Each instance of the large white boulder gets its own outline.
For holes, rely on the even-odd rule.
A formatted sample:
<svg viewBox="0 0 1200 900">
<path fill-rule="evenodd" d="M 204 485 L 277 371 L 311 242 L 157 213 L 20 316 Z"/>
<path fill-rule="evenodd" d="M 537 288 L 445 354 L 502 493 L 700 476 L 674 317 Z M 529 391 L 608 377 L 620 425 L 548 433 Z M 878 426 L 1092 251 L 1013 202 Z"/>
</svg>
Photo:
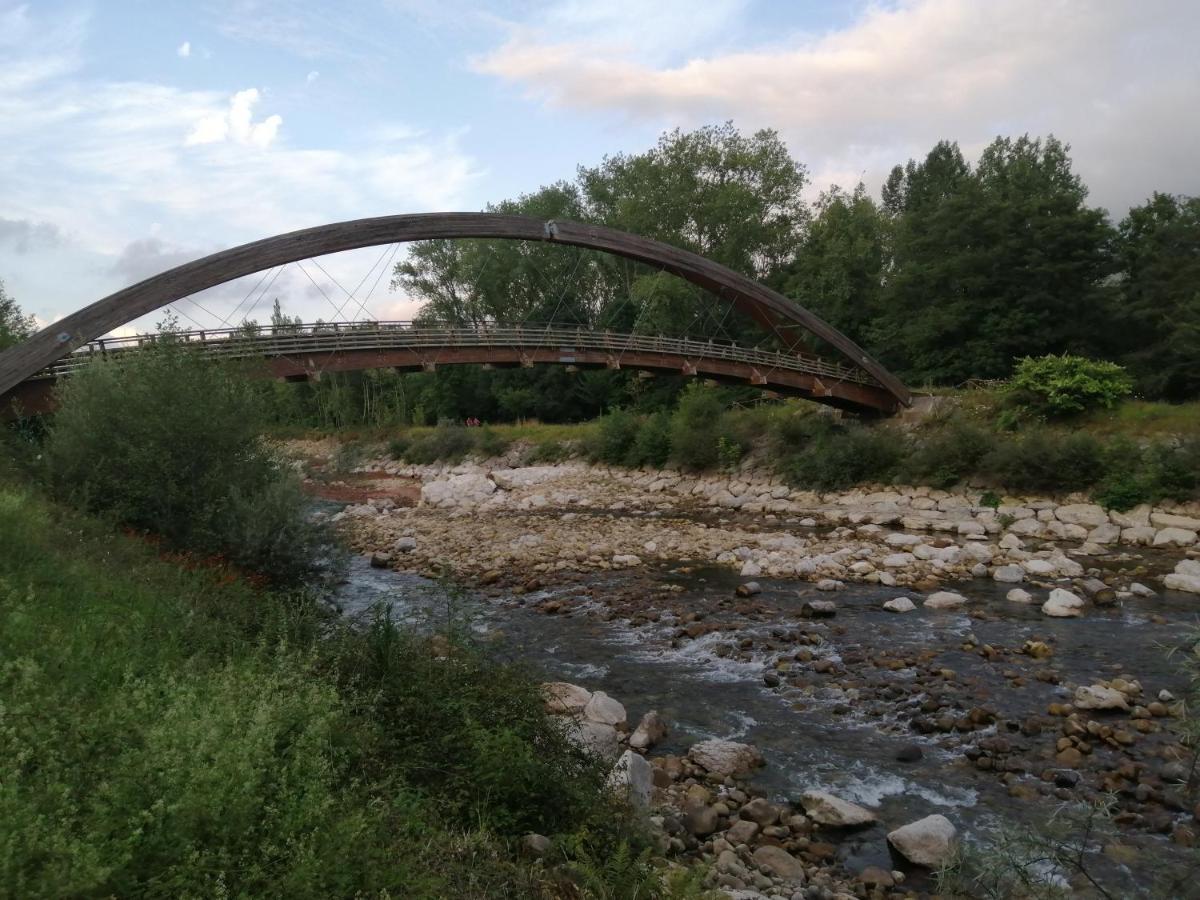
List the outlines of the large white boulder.
<svg viewBox="0 0 1200 900">
<path fill-rule="evenodd" d="M 630 738 L 630 746 L 635 749 L 645 750 L 662 740 L 668 733 L 667 726 L 658 712 L 653 709 L 645 713 Z"/>
<path fill-rule="evenodd" d="M 889 612 L 900 613 L 909 612 L 915 609 L 916 607 L 912 600 L 907 597 L 897 597 L 884 602 L 883 608 Z"/>
<path fill-rule="evenodd" d="M 1057 587 L 1050 593 L 1049 597 L 1042 606 L 1042 613 L 1054 617 L 1076 617 L 1081 615 L 1084 601 L 1072 592 Z"/>
<path fill-rule="evenodd" d="M 497 489 L 497 484 L 485 475 L 475 474 L 451 475 L 448 479 L 431 481 L 421 487 L 421 504 L 442 508 L 473 507 L 490 499 Z"/>
<path fill-rule="evenodd" d="M 710 772 L 726 776 L 746 774 L 756 767 L 763 764 L 762 754 L 752 745 L 727 740 L 711 739 L 694 744 L 687 753 L 690 759 Z"/>
<path fill-rule="evenodd" d="M 1178 528 L 1193 531 L 1200 531 L 1200 518 L 1163 512 L 1152 512 L 1149 517 L 1150 523 L 1160 528 Z"/>
<path fill-rule="evenodd" d="M 601 691 L 596 691 L 592 695 L 583 710 L 583 715 L 586 720 L 619 728 L 627 724 L 627 714 L 623 705 L 615 699 Z"/>
<path fill-rule="evenodd" d="M 992 576 L 995 581 L 1002 583 L 1021 583 L 1024 579 L 1024 571 L 1020 565 L 1010 565 L 997 566 L 993 571 Z"/>
<path fill-rule="evenodd" d="M 954 592 L 940 591 L 929 595 L 924 599 L 923 604 L 925 607 L 935 609 L 950 609 L 959 607 L 967 602 L 966 598 L 962 595 Z"/>
<path fill-rule="evenodd" d="M 1174 572 L 1164 576 L 1163 583 L 1167 589 L 1200 594 L 1200 561 L 1186 559 L 1180 561 L 1176 566 Z"/>
<path fill-rule="evenodd" d="M 1109 523 L 1109 517 L 1107 513 L 1102 507 L 1092 504 L 1067 504 L 1058 507 L 1054 512 L 1055 516 L 1059 522 L 1092 528 Z"/>
<path fill-rule="evenodd" d="M 653 795 L 653 767 L 644 757 L 631 750 L 626 750 L 620 757 L 609 775 L 608 782 L 609 788 L 620 797 L 627 800 L 636 807 L 644 809 L 649 806 Z"/>
<path fill-rule="evenodd" d="M 581 715 L 592 697 L 592 692 L 580 686 L 565 682 L 548 682 L 541 685 L 542 693 L 545 699 L 546 709 L 550 714 Z"/>
<path fill-rule="evenodd" d="M 1189 547 L 1197 542 L 1197 532 L 1189 529 L 1174 527 L 1165 527 L 1156 532 L 1152 543 L 1154 547 L 1166 546 Z"/>
<path fill-rule="evenodd" d="M 802 793 L 801 803 L 810 819 L 822 825 L 838 827 L 848 827 L 868 824 L 877 821 L 877 816 L 869 810 L 824 791 L 812 790 Z"/>
<path fill-rule="evenodd" d="M 894 830 L 887 835 L 888 842 L 903 856 L 914 864 L 936 869 L 950 862 L 956 851 L 957 829 L 945 816 L 934 814 Z"/>
<path fill-rule="evenodd" d="M 610 725 L 586 721 L 572 721 L 567 730 L 567 737 L 579 747 L 594 756 L 607 760 L 616 760 L 620 754 L 619 736 L 616 729 Z"/>
</svg>

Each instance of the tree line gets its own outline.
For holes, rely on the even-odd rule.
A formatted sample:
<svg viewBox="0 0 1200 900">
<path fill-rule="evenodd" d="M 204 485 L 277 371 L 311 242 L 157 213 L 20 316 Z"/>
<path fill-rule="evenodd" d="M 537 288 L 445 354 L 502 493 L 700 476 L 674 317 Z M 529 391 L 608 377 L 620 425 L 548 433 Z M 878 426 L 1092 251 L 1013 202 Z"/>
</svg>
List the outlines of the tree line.
<svg viewBox="0 0 1200 900">
<path fill-rule="evenodd" d="M 1183 401 L 1200 393 L 1200 234 L 1200 198 L 1157 193 L 1115 222 L 1106 210 L 1089 204 L 1087 187 L 1072 167 L 1068 146 L 1054 137 L 998 137 L 971 163 L 954 141 L 939 141 L 926 156 L 894 167 L 876 199 L 860 184 L 849 190 L 833 185 L 811 206 L 803 199 L 810 175 L 773 130 L 744 135 L 728 123 L 687 132 L 671 131 L 644 153 L 606 157 L 599 166 L 578 168 L 576 177 L 488 207 L 490 211 L 595 222 L 682 246 L 770 285 L 828 320 L 913 384 L 954 385 L 968 380 L 1006 378 L 1020 357 L 1070 353 L 1114 360 L 1128 366 L 1143 397 Z M 701 333 L 758 343 L 762 330 L 683 280 L 600 254 L 500 241 L 430 241 L 415 244 L 407 260 L 397 265 L 393 285 L 424 301 L 423 317 L 454 322 L 571 322 L 643 332 Z"/>
</svg>

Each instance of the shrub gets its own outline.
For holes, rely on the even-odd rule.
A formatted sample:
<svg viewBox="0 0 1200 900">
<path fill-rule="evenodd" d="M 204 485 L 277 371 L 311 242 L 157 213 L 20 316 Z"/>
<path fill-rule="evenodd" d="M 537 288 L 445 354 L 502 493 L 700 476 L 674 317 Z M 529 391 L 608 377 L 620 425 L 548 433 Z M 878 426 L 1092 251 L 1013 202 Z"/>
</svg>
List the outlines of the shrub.
<svg viewBox="0 0 1200 900">
<path fill-rule="evenodd" d="M 683 468 L 693 470 L 711 469 L 719 462 L 718 440 L 722 432 L 723 407 L 718 397 L 701 385 L 693 383 L 681 395 L 676 409 L 671 418 L 670 441 L 672 457 Z"/>
<path fill-rule="evenodd" d="M 1200 439 L 1192 438 L 1175 445 L 1164 443 L 1152 444 L 1146 451 L 1145 462 L 1150 491 L 1154 500 L 1169 499 L 1177 501 L 1186 501 L 1195 498 L 1200 487 Z"/>
<path fill-rule="evenodd" d="M 733 437 L 721 434 L 718 438 L 717 446 L 719 463 L 722 469 L 730 470 L 736 468 L 744 455 L 746 449 L 740 441 Z"/>
<path fill-rule="evenodd" d="M 405 458 L 413 464 L 427 465 L 437 461 L 458 462 L 467 456 L 475 446 L 475 442 L 470 431 L 466 427 L 458 425 L 446 425 L 437 427 L 430 432 L 414 440 L 408 448 Z"/>
<path fill-rule="evenodd" d="M 669 413 L 661 411 L 642 420 L 635 440 L 625 460 L 626 464 L 632 467 L 645 466 L 659 468 L 666 464 L 671 452 L 671 418 Z"/>
<path fill-rule="evenodd" d="M 488 459 L 502 456 L 508 449 L 510 442 L 492 429 L 485 427 L 477 430 L 474 436 L 475 449 L 481 458 Z"/>
<path fill-rule="evenodd" d="M 1066 417 L 1099 408 L 1112 408 L 1118 401 L 1131 393 L 1133 381 L 1122 367 L 1114 363 L 1067 355 L 1049 355 L 1036 358 L 1026 357 L 1019 362 L 1009 387 L 1011 399 L 1019 407 L 1044 417 Z"/>
<path fill-rule="evenodd" d="M 636 440 L 639 426 L 636 417 L 629 411 L 622 409 L 615 409 L 601 419 L 596 437 L 590 453 L 593 459 L 612 465 L 620 465 L 624 464 Z"/>
<path fill-rule="evenodd" d="M 552 438 L 546 438 L 529 448 L 525 456 L 525 464 L 548 463 L 556 463 L 566 458 L 570 452 L 564 443 Z"/>
<path fill-rule="evenodd" d="M 993 443 L 993 438 L 976 426 L 956 420 L 930 432 L 913 446 L 901 468 L 900 477 L 909 482 L 925 484 L 944 489 L 961 482 L 977 471 L 980 463 Z"/>
<path fill-rule="evenodd" d="M 390 458 L 398 461 L 406 459 L 406 455 L 411 445 L 411 439 L 406 435 L 401 434 L 391 439 L 387 446 L 387 453 Z"/>
<path fill-rule="evenodd" d="M 1022 436 L 997 442 L 981 463 L 981 469 L 998 484 L 1011 490 L 1049 492 L 1083 490 L 1096 484 L 1104 474 L 1101 446 L 1091 435 L 1082 432 L 1063 435 L 1043 429 L 1037 429 Z"/>
<path fill-rule="evenodd" d="M 862 426 L 840 427 L 827 425 L 815 427 L 812 436 L 800 450 L 785 458 L 782 466 L 785 475 L 794 485 L 821 490 L 837 490 L 867 482 L 886 482 L 893 478 L 902 453 L 901 446 L 893 434 L 885 430 Z"/>
<path fill-rule="evenodd" d="M 277 583 L 296 583 L 317 574 L 333 543 L 332 532 L 308 517 L 308 503 L 290 470 L 276 459 L 260 438 L 264 417 L 259 392 L 230 368 L 203 358 L 168 338 L 145 350 L 114 360 L 98 360 L 64 382 L 60 389 L 59 408 L 48 435 L 45 451 L 47 479 L 59 496 L 135 529 L 159 535 L 170 548 L 231 559 Z"/>
</svg>

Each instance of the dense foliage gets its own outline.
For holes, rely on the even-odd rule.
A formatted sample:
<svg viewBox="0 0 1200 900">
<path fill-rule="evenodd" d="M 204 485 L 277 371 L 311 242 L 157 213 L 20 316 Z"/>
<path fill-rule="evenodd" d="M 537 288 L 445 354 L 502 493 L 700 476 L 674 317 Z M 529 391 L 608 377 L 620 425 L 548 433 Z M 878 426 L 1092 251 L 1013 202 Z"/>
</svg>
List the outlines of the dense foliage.
<svg viewBox="0 0 1200 900">
<path fill-rule="evenodd" d="M 22 340 L 33 332 L 35 326 L 33 317 L 23 313 L 13 298 L 9 296 L 2 281 L 0 281 L 0 351 Z"/>
<path fill-rule="evenodd" d="M 449 642 L 433 644 L 402 633 L 382 614 L 366 632 L 318 620 L 313 603 L 267 594 L 214 570 L 185 571 L 161 559 L 143 542 L 113 535 L 109 527 L 4 483 L 0 498 L 0 693 L 4 698 L 4 726 L 0 731 L 0 875 L 8 895 L 32 898 L 75 896 L 441 897 L 576 897 L 574 883 L 593 884 L 596 897 L 651 898 L 665 894 L 647 863 L 638 829 L 604 789 L 605 768 L 573 747 L 545 712 L 535 682 L 518 670 L 490 663 L 451 631 Z M 530 829 L 553 837 L 556 848 L 544 867 L 520 859 L 516 841 Z"/>
<path fill-rule="evenodd" d="M 167 333 L 152 347 L 136 354 L 96 362 L 61 384 L 59 409 L 53 420 L 45 446 L 45 472 L 58 495 L 131 528 L 150 533 L 174 549 L 217 556 L 277 583 L 300 583 L 318 572 L 332 555 L 332 534 L 306 515 L 307 501 L 295 476 L 274 455 L 263 439 L 265 420 L 258 390 L 237 372 L 199 356 Z"/>
<path fill-rule="evenodd" d="M 645 153 L 607 158 L 598 167 L 580 167 L 578 178 L 488 208 L 498 211 L 575 219 L 623 228 L 699 252 L 776 287 L 826 318 L 912 382 L 947 385 L 1009 377 L 1018 358 L 1055 354 L 1084 355 L 1127 364 L 1142 395 L 1178 400 L 1195 396 L 1200 388 L 1192 361 L 1200 354 L 1200 271 L 1200 199 L 1157 194 L 1114 226 L 1105 210 L 1089 205 L 1087 187 L 1073 170 L 1068 146 L 1054 137 L 997 137 L 972 164 L 954 142 L 941 141 L 922 159 L 894 167 L 876 202 L 861 184 L 851 190 L 831 185 L 810 210 L 800 200 L 808 175 L 772 131 L 745 137 L 729 125 L 670 133 Z M 396 270 L 395 284 L 427 303 L 422 315 L 438 320 L 515 323 L 547 320 L 762 343 L 764 330 L 712 296 L 666 274 L 600 255 L 545 246 L 484 242 L 422 242 Z M 507 405 L 498 416 L 538 415 L 552 421 L 589 417 L 577 396 L 551 415 Z M 603 408 L 630 403 L 609 393 Z"/>
<path fill-rule="evenodd" d="M 1107 362 L 1066 355 L 1050 355 L 1038 358 L 1026 357 L 1019 362 L 1009 385 L 1010 396 L 1016 405 L 1036 415 L 1046 417 L 1065 417 L 1100 408 L 1110 409 L 1132 391 L 1132 381 L 1121 366 Z"/>
</svg>

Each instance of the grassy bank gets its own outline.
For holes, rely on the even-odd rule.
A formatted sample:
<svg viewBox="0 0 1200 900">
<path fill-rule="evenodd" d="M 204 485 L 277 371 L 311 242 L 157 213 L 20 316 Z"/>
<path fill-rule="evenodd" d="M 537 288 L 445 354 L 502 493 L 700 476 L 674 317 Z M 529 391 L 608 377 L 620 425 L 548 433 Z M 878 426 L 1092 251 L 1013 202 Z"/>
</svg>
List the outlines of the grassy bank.
<svg viewBox="0 0 1200 900">
<path fill-rule="evenodd" d="M 151 545 L 46 500 L 8 478 L 0 481 L 0 811 L 0 881 L 7 896 L 552 897 L 661 895 L 632 818 L 606 797 L 603 768 L 574 749 L 544 714 L 534 681 L 518 671 L 492 664 L 464 644 L 452 642 L 449 660 L 382 620 L 364 634 L 322 620 L 306 597 L 265 593 L 230 573 L 163 556 Z M 531 830 L 553 836 L 556 847 L 544 864 L 524 860 L 516 850 L 520 836 Z"/>
<path fill-rule="evenodd" d="M 866 484 L 924 485 L 944 489 L 965 484 L 998 494 L 1087 492 L 1106 507 L 1125 510 L 1139 503 L 1193 500 L 1200 496 L 1200 404 L 1166 404 L 1132 400 L 1060 420 L 1016 414 L 1004 392 L 983 390 L 947 392 L 939 409 L 920 422 L 888 420 L 874 423 L 834 418 L 812 403 L 790 401 L 727 409 L 716 391 L 686 391 L 674 410 L 642 415 L 619 409 L 593 422 L 566 426 L 527 424 L 468 429 L 460 427 L 380 429 L 339 435 L 348 445 L 341 461 L 347 465 L 358 460 L 372 443 L 396 459 L 419 464 L 495 456 L 521 440 L 525 463 L 552 462 L 572 455 L 611 465 L 660 467 L 669 465 L 696 472 L 736 471 L 746 459 L 777 472 L 797 488 L 838 491 Z"/>
</svg>

